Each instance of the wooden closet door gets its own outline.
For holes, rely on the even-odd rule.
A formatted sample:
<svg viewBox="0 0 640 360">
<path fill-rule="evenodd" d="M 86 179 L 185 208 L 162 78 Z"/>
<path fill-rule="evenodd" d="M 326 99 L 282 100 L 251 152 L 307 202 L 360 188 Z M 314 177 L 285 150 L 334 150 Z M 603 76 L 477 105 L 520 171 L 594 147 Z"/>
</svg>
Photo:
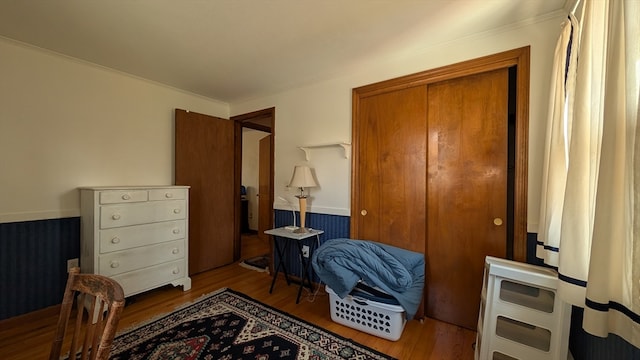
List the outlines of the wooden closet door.
<svg viewBox="0 0 640 360">
<path fill-rule="evenodd" d="M 239 241 L 239 198 L 240 188 L 236 189 L 234 121 L 176 109 L 175 116 L 175 185 L 190 185 L 189 218 L 189 274 L 194 274 L 232 263 L 234 259 L 234 247 Z"/>
<path fill-rule="evenodd" d="M 358 151 L 353 154 L 353 168 L 354 174 L 351 225 L 351 236 L 358 239 L 371 240 L 418 252 L 424 253 L 426 230 L 426 125 L 426 88 L 421 86 L 382 93 L 360 99 L 358 119 L 354 123 L 355 144 Z"/>
<path fill-rule="evenodd" d="M 490 255 L 526 262 L 526 254 L 529 67 L 530 48 L 524 47 L 360 87 L 353 90 L 353 144 L 351 210 L 351 237 L 374 240 L 425 253 L 426 260 L 425 307 L 428 316 L 472 329 L 476 327 L 480 298 L 484 257 Z M 509 99 L 509 84 L 511 79 L 515 97 Z M 424 154 L 416 150 L 425 145 Z M 511 152 L 511 166 L 506 165 Z"/>
<path fill-rule="evenodd" d="M 477 323 L 485 255 L 506 258 L 507 228 L 508 87 L 508 69 L 504 69 L 463 77 L 428 85 L 427 96 L 428 118 L 428 144 L 427 230 L 427 316 L 475 330 Z"/>
</svg>

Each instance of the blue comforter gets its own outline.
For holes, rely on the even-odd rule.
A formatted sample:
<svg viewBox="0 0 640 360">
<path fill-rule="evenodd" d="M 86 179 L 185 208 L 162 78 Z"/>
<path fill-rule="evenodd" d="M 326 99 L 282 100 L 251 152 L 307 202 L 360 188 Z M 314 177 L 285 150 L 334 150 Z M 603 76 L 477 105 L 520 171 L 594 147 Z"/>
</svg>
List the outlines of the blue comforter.
<svg viewBox="0 0 640 360">
<path fill-rule="evenodd" d="M 425 262 L 423 254 L 418 253 L 379 243 L 370 241 L 346 239 L 334 239 L 326 242 L 315 251 L 312 258 L 312 265 L 318 277 L 334 291 L 339 297 L 343 298 L 349 294 L 361 279 L 369 285 L 378 287 L 394 297 L 405 310 L 407 319 L 412 319 L 416 312 L 423 296 Z"/>
</svg>

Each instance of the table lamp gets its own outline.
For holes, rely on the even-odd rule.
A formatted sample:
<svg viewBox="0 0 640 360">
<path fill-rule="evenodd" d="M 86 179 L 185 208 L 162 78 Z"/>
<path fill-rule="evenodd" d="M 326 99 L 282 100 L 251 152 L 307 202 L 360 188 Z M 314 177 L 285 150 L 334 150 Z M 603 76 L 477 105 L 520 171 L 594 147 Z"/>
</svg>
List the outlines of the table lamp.
<svg viewBox="0 0 640 360">
<path fill-rule="evenodd" d="M 318 186 L 309 167 L 307 166 L 295 166 L 291 180 L 289 184 L 290 187 L 296 187 L 300 189 L 300 195 L 295 195 L 299 199 L 300 217 L 300 227 L 293 232 L 297 233 L 306 233 L 310 232 L 305 227 L 305 221 L 307 201 L 307 195 L 304 194 L 304 188 L 314 187 Z"/>
</svg>

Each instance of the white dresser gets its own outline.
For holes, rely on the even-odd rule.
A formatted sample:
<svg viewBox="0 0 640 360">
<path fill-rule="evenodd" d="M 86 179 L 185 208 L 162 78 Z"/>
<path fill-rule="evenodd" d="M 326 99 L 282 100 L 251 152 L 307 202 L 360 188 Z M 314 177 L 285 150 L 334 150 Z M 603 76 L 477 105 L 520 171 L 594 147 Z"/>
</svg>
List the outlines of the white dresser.
<svg viewBox="0 0 640 360">
<path fill-rule="evenodd" d="M 81 252 L 80 265 L 82 273 L 91 273 L 109 276 L 119 282 L 125 293 L 126 297 L 168 284 L 175 286 L 182 285 L 185 292 L 191 288 L 191 280 L 188 276 L 188 186 L 149 186 L 145 187 L 88 187 L 80 188 L 81 209 Z"/>
</svg>

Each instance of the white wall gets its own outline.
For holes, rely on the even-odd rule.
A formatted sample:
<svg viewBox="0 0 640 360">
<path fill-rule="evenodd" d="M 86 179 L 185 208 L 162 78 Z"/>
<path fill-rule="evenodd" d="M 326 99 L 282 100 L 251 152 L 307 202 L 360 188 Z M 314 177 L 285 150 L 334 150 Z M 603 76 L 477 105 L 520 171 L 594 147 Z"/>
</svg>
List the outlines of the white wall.
<svg viewBox="0 0 640 360">
<path fill-rule="evenodd" d="M 229 117 L 229 105 L 69 58 L 0 38 L 0 222 L 7 222 L 75 216 L 79 216 L 79 197 L 76 187 L 106 185 L 161 185 L 173 183 L 173 170 L 174 108 L 181 108 L 225 118 Z"/>
<path fill-rule="evenodd" d="M 558 13 L 551 16 L 429 48 L 414 47 L 412 52 L 390 53 L 384 58 L 371 58 L 336 71 L 334 78 L 277 94 L 229 105 L 75 60 L 53 54 L 0 38 L 0 222 L 79 216 L 77 186 L 166 184 L 173 183 L 173 109 L 181 108 L 226 118 L 231 114 L 240 114 L 276 106 L 275 141 L 275 200 L 281 195 L 296 204 L 295 191 L 286 187 L 294 165 L 307 162 L 298 146 L 351 141 L 351 97 L 353 88 L 486 55 L 531 45 L 528 220 L 529 231 L 537 231 L 540 181 L 550 74 L 553 51 L 564 14 Z M 310 211 L 331 214 L 350 215 L 350 159 L 344 159 L 342 150 L 336 147 L 313 150 L 308 164 L 315 169 L 320 188 L 311 189 Z M 290 209 L 286 203 L 276 200 L 275 208 Z M 422 34 L 410 40 L 419 45 Z"/>
<path fill-rule="evenodd" d="M 454 63 L 525 46 L 531 46 L 530 101 L 529 136 L 528 231 L 536 232 L 538 223 L 540 183 L 550 75 L 554 48 L 564 14 L 557 13 L 547 17 L 467 38 L 409 54 L 392 54 L 384 59 L 373 59 L 344 69 L 341 76 L 304 87 L 241 103 L 231 104 L 231 114 L 238 114 L 274 106 L 276 110 L 275 137 L 275 208 L 287 210 L 288 206 L 277 198 L 281 195 L 293 200 L 294 193 L 286 188 L 294 165 L 305 162 L 304 153 L 296 148 L 299 146 L 340 141 L 351 141 L 351 97 L 353 88 Z M 315 169 L 321 187 L 311 190 L 312 199 L 309 204 L 309 211 L 329 214 L 348 215 L 350 211 L 350 161 L 342 158 L 339 149 L 315 150 L 308 164 Z"/>
</svg>

